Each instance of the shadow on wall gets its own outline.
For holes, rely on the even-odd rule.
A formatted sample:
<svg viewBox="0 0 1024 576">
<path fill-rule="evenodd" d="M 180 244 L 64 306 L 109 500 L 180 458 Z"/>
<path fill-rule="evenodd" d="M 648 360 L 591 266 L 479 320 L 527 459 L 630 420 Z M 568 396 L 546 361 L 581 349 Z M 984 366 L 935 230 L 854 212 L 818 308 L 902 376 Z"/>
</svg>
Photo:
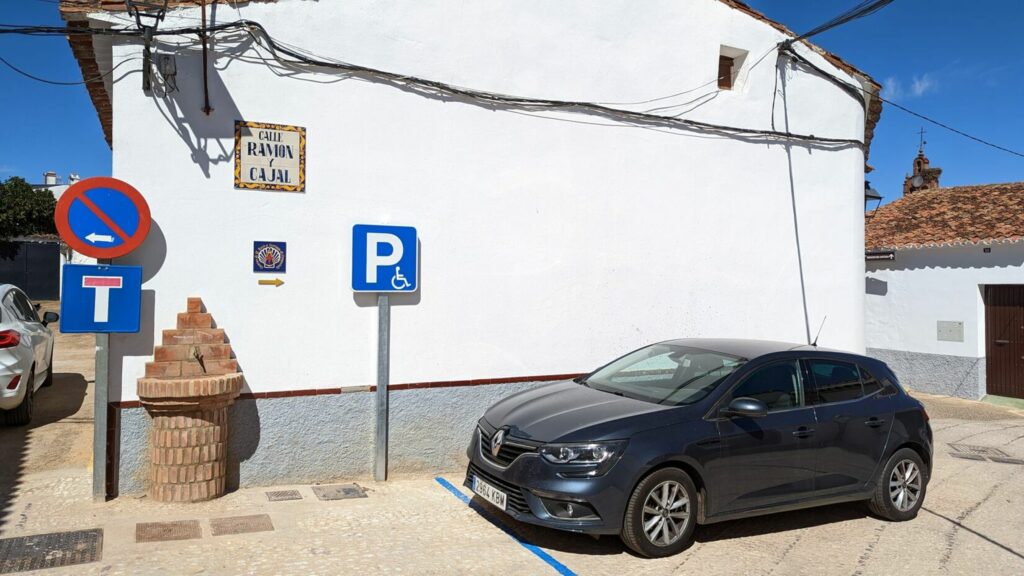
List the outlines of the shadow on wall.
<svg viewBox="0 0 1024 576">
<path fill-rule="evenodd" d="M 888 292 L 888 283 L 885 281 L 870 277 L 866 277 L 866 294 L 870 295 L 885 296 Z"/>
<path fill-rule="evenodd" d="M 229 408 L 228 453 L 228 458 L 226 478 L 226 491 L 233 491 L 239 489 L 241 476 L 240 470 L 242 463 L 251 459 L 258 450 L 261 438 L 261 422 L 256 399 L 239 399 Z"/>
<path fill-rule="evenodd" d="M 112 334 L 110 338 L 111 342 L 111 354 L 109 360 L 108 383 L 109 388 L 108 397 L 112 399 L 120 399 L 122 395 L 123 359 L 127 356 L 135 357 L 140 356 L 148 357 L 153 356 L 155 324 L 155 294 L 153 290 L 143 289 L 141 295 L 140 332 L 135 334 Z M 166 259 L 167 251 L 166 239 L 158 222 L 153 219 L 150 231 L 144 243 L 129 255 L 117 259 L 116 265 L 125 265 L 142 266 L 143 272 L 142 279 L 143 283 L 148 282 L 160 271 Z"/>
<path fill-rule="evenodd" d="M 207 115 L 203 110 L 205 105 L 202 66 L 202 53 L 194 49 L 182 48 L 166 43 L 157 43 L 157 52 L 174 55 L 177 70 L 176 89 L 166 92 L 163 88 L 154 90 L 151 96 L 154 105 L 189 150 L 191 160 L 209 180 L 211 166 L 233 161 L 234 122 L 243 118 L 220 76 L 219 69 L 215 64 L 217 56 L 233 58 L 236 52 L 244 52 L 252 41 L 249 35 L 242 33 L 231 50 L 212 50 L 207 71 L 207 84 L 212 111 Z"/>
</svg>

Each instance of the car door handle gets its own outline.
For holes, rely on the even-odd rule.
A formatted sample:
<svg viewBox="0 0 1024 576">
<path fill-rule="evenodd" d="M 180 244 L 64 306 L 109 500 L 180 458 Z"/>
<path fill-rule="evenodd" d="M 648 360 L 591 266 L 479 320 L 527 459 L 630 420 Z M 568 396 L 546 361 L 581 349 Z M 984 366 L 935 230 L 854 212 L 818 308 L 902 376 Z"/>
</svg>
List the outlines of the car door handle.
<svg viewBox="0 0 1024 576">
<path fill-rule="evenodd" d="M 879 427 L 885 424 L 885 419 L 880 419 L 876 417 L 873 417 L 864 422 L 864 424 L 870 427 Z"/>
<path fill-rule="evenodd" d="M 814 433 L 814 428 L 801 427 L 791 433 L 793 436 L 799 438 L 806 438 L 812 436 Z"/>
</svg>

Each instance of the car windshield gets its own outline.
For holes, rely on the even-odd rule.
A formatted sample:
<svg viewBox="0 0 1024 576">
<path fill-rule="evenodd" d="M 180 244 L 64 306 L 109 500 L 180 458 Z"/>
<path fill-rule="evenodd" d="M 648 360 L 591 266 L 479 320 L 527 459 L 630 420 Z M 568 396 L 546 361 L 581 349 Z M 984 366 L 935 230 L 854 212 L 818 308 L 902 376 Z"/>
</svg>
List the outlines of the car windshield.
<svg viewBox="0 0 1024 576">
<path fill-rule="evenodd" d="M 596 389 L 654 403 L 678 405 L 693 404 L 704 398 L 730 374 L 745 363 L 745 359 L 725 354 L 677 345 L 661 343 L 649 346 L 629 354 L 604 367 L 582 381 L 586 385 Z"/>
</svg>

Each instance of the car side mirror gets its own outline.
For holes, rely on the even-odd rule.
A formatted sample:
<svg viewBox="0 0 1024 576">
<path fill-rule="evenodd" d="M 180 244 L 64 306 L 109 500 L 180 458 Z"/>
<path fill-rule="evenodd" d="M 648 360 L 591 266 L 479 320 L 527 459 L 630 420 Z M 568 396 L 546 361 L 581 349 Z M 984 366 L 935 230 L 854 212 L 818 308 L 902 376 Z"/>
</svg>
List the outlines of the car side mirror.
<svg viewBox="0 0 1024 576">
<path fill-rule="evenodd" d="M 722 416 L 731 418 L 734 417 L 742 417 L 755 418 L 764 417 L 767 412 L 767 407 L 765 403 L 757 399 L 746 397 L 740 397 L 732 400 L 727 407 L 720 412 Z"/>
<path fill-rule="evenodd" d="M 52 312 L 45 312 L 43 316 L 42 323 L 45 326 L 51 323 L 59 321 L 59 314 Z"/>
</svg>

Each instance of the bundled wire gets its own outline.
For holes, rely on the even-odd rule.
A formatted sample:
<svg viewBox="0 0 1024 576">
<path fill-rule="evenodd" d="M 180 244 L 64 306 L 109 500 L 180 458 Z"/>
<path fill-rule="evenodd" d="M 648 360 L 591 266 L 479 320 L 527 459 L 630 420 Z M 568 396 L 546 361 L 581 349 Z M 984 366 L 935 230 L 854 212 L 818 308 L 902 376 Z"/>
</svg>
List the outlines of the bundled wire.
<svg viewBox="0 0 1024 576">
<path fill-rule="evenodd" d="M 863 148 L 863 143 L 857 139 L 835 138 L 783 131 L 729 126 L 659 114 L 622 109 L 595 102 L 558 100 L 517 96 L 467 88 L 443 82 L 368 67 L 316 56 L 277 41 L 257 21 L 239 20 L 207 27 L 205 33 L 241 30 L 248 32 L 281 64 L 293 66 L 308 66 L 335 70 L 371 79 L 432 97 L 457 98 L 495 108 L 512 108 L 531 111 L 559 111 L 591 114 L 639 125 L 682 128 L 727 137 L 744 137 L 765 140 L 808 142 L 819 145 Z M 140 36 L 142 32 L 132 29 L 106 29 L 35 26 L 0 26 L 0 34 L 22 34 L 46 36 L 91 34 L 117 36 Z M 156 30 L 154 36 L 171 36 L 199 34 L 205 30 L 197 27 Z"/>
<path fill-rule="evenodd" d="M 590 113 L 620 120 L 624 119 L 638 125 L 672 126 L 728 136 L 757 137 L 770 140 L 801 141 L 825 145 L 865 147 L 859 140 L 821 137 L 784 131 L 744 128 L 707 123 L 678 117 L 615 108 L 609 103 L 556 100 L 522 97 L 464 88 L 442 82 L 394 73 L 318 56 L 300 48 L 276 40 L 257 22 L 241 19 L 236 21 L 203 28 L 193 27 L 157 30 L 156 36 L 179 36 L 235 30 L 244 30 L 258 42 L 261 36 L 267 48 L 278 62 L 285 65 L 322 67 L 374 79 L 404 89 L 422 92 L 431 96 L 459 97 L 496 107 L 517 108 L 524 110 L 554 110 Z M 914 116 L 976 142 L 1020 157 L 1024 154 L 990 142 L 909 109 L 859 85 L 852 84 L 824 70 L 793 50 L 794 43 L 874 13 L 890 4 L 894 0 L 864 0 L 853 8 L 797 37 L 781 42 L 777 47 L 780 56 L 789 56 L 833 83 L 863 104 L 865 95 L 881 101 Z M 63 36 L 96 35 L 132 37 L 142 35 L 141 30 L 79 27 L 28 26 L 0 24 L 0 34 L 16 34 L 42 36 Z M 690 92 L 716 82 L 712 80 L 708 84 L 672 95 L 639 102 L 618 104 L 641 104 L 663 100 Z M 47 81 L 18 69 L 6 61 L 0 61 L 20 73 L 39 81 L 68 85 L 81 83 Z M 758 62 L 772 52 L 774 48 L 765 53 Z"/>
<path fill-rule="evenodd" d="M 864 0 L 859 4 L 837 16 L 815 27 L 801 35 L 786 41 L 785 44 L 791 44 L 822 33 L 857 19 L 865 17 L 875 13 L 893 2 L 895 0 Z"/>
<path fill-rule="evenodd" d="M 863 148 L 863 143 L 855 139 L 833 138 L 782 131 L 735 127 L 704 122 L 672 116 L 627 110 L 594 102 L 580 101 L 569 101 L 524 97 L 466 88 L 446 83 L 308 55 L 279 43 L 257 22 L 244 20 L 211 27 L 211 31 L 244 28 L 250 32 L 258 32 L 263 44 L 276 60 L 284 64 L 312 66 L 333 69 L 370 78 L 408 90 L 424 93 L 431 96 L 458 97 L 500 108 L 515 108 L 529 110 L 550 110 L 588 113 L 618 120 L 624 119 L 636 124 L 681 127 L 708 133 L 730 136 L 741 136 L 783 140 L 801 141 L 825 145 L 850 146 Z"/>
</svg>

